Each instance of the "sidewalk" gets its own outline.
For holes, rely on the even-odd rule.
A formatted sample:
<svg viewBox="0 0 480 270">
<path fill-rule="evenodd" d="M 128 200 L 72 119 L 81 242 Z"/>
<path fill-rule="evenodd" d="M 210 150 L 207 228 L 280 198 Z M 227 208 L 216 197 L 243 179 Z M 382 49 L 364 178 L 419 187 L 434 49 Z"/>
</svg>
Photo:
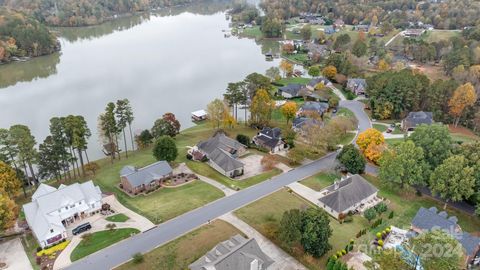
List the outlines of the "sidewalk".
<svg viewBox="0 0 480 270">
<path fill-rule="evenodd" d="M 278 247 L 265 237 L 249 225 L 235 216 L 235 215 L 231 213 L 227 213 L 219 218 L 233 225 L 248 236 L 250 238 L 255 238 L 258 243 L 260 247 L 269 257 L 275 261 L 268 269 L 275 270 L 294 270 L 307 269 L 295 259 Z"/>
<path fill-rule="evenodd" d="M 194 174 L 198 176 L 200 180 L 215 187 L 223 192 L 224 192 L 225 196 L 229 196 L 234 194 L 237 192 L 236 191 L 214 180 L 199 174 Z M 184 163 L 182 163 L 175 169 L 176 173 L 182 172 L 185 173 L 195 173 L 190 170 L 190 168 Z"/>
</svg>

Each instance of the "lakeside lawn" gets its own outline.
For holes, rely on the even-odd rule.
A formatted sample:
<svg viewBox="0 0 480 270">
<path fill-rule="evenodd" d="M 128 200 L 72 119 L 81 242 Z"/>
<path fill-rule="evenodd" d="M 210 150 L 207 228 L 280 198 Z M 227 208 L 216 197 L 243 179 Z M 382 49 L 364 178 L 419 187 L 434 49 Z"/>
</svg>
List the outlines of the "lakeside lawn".
<svg viewBox="0 0 480 270">
<path fill-rule="evenodd" d="M 129 217 L 122 213 L 118 214 L 117 214 L 104 218 L 108 221 L 113 222 L 126 222 L 129 218 Z"/>
<path fill-rule="evenodd" d="M 307 61 L 309 60 L 308 54 L 307 53 L 287 54 L 286 53 L 281 55 L 283 56 L 281 57 L 285 58 L 290 61 L 298 64 L 302 65 Z"/>
<path fill-rule="evenodd" d="M 340 179 L 340 175 L 336 173 L 332 172 L 322 172 L 307 178 L 299 182 L 300 183 L 316 191 L 320 191 L 326 187 L 331 185 L 335 182 L 333 181 Z"/>
<path fill-rule="evenodd" d="M 162 269 L 180 270 L 187 269 L 189 265 L 205 254 L 218 244 L 237 234 L 243 235 L 239 230 L 232 225 L 222 220 L 215 220 L 209 224 L 201 227 L 145 254 L 144 255 L 144 261 L 137 264 L 132 261 L 126 263 L 115 269 L 120 270 L 134 269 L 139 270 Z"/>
<path fill-rule="evenodd" d="M 70 258 L 72 262 L 80 259 L 109 246 L 120 241 L 129 237 L 134 234 L 139 233 L 139 230 L 131 228 L 125 228 L 123 229 L 116 229 L 96 232 L 91 234 L 90 239 L 87 240 L 83 239 L 78 245 L 71 253 Z"/>
</svg>

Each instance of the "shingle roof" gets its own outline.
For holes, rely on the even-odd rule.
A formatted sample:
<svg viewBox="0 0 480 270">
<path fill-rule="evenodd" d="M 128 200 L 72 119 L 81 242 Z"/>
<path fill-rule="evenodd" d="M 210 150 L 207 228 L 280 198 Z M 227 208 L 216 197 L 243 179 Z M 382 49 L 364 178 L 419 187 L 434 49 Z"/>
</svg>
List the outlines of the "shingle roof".
<svg viewBox="0 0 480 270">
<path fill-rule="evenodd" d="M 209 159 L 220 167 L 227 172 L 235 169 L 242 168 L 244 164 L 231 155 L 235 155 L 240 148 L 247 148 L 239 142 L 228 137 L 223 133 L 217 133 L 216 135 L 205 141 L 198 143 L 197 147 L 206 154 Z"/>
<path fill-rule="evenodd" d="M 314 111 L 319 113 L 320 114 L 321 114 L 328 110 L 329 105 L 328 104 L 323 102 L 308 101 L 306 102 L 299 108 L 303 111 Z"/>
<path fill-rule="evenodd" d="M 338 213 L 342 212 L 365 199 L 378 192 L 378 189 L 371 184 L 359 175 L 352 175 L 346 179 L 339 182 L 327 188 L 331 193 L 321 198 L 318 200 Z"/>
<path fill-rule="evenodd" d="M 250 270 L 253 262 L 258 261 L 259 269 L 263 270 L 268 268 L 274 261 L 263 252 L 254 238 L 247 239 L 237 234 L 228 240 L 220 243 L 205 255 L 190 265 L 188 269 L 195 270 Z"/>
<path fill-rule="evenodd" d="M 299 84 L 288 84 L 288 85 L 277 88 L 280 90 L 278 91 L 284 92 L 289 94 L 293 97 L 295 97 L 299 96 L 299 91 L 302 89 L 303 85 Z"/>
<path fill-rule="evenodd" d="M 132 166 L 126 166 L 121 170 L 120 175 L 126 178 L 129 183 L 134 187 L 139 186 L 143 184 L 148 184 L 154 180 L 162 178 L 172 173 L 172 169 L 169 164 L 165 161 L 159 161 L 142 168 L 137 170 Z"/>
<path fill-rule="evenodd" d="M 308 126 L 317 125 L 321 124 L 321 122 L 315 119 L 306 117 L 296 117 L 293 121 L 293 127 L 300 129 L 304 127 L 304 126 Z"/>
<path fill-rule="evenodd" d="M 468 256 L 474 256 L 476 251 L 477 251 L 480 244 L 480 238 L 472 235 L 466 232 L 464 232 L 458 236 L 457 239 L 463 247 L 465 251 Z"/>
<path fill-rule="evenodd" d="M 426 112 L 420 111 L 418 112 L 410 112 L 406 118 L 405 119 L 406 125 L 409 127 L 414 127 L 421 124 L 432 124 L 433 122 L 433 116 L 432 112 Z"/>
<path fill-rule="evenodd" d="M 277 127 L 277 128 L 264 127 L 255 138 L 255 141 L 259 142 L 263 145 L 272 148 L 278 145 L 278 144 L 281 139 L 281 129 Z"/>
<path fill-rule="evenodd" d="M 220 148 L 217 148 L 211 152 L 208 156 L 209 159 L 219 166 L 225 171 L 228 172 L 237 169 L 241 168 L 245 165 L 243 163 L 232 157 L 229 153 L 224 150 Z"/>
<path fill-rule="evenodd" d="M 308 86 L 314 87 L 321 82 L 325 85 L 325 86 L 329 84 L 330 82 L 329 80 L 323 77 L 318 77 L 320 78 L 316 78 L 309 81 Z"/>
</svg>

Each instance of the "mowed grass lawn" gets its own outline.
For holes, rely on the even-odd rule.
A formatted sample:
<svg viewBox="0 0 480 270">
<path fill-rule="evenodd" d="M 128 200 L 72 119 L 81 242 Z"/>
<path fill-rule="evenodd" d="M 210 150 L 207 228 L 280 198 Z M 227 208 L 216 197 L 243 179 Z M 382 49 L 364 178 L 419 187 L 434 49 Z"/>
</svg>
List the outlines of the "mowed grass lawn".
<svg viewBox="0 0 480 270">
<path fill-rule="evenodd" d="M 380 124 L 373 124 L 373 128 L 381 132 L 385 132 L 386 131 L 388 127 L 386 125 Z"/>
<path fill-rule="evenodd" d="M 87 256 L 97 251 L 107 247 L 113 244 L 129 237 L 134 234 L 139 233 L 139 230 L 131 228 L 125 228 L 121 229 L 116 229 L 96 232 L 91 234 L 90 239 L 86 240 L 84 238 L 72 252 L 70 256 L 71 261 L 75 261 Z"/>
<path fill-rule="evenodd" d="M 132 269 L 141 270 L 160 269 L 179 270 L 188 269 L 188 266 L 199 258 L 204 255 L 220 242 L 224 241 L 237 234 L 243 234 L 237 229 L 228 223 L 221 220 L 214 220 L 211 224 L 203 226 L 181 237 L 151 251 L 144 255 L 144 261 L 136 264 L 131 261 L 115 269 L 118 270 L 128 270 Z"/>
<path fill-rule="evenodd" d="M 319 191 L 333 184 L 335 180 L 339 180 L 341 176 L 337 174 L 332 172 L 322 172 L 320 173 L 315 175 L 307 178 L 299 182 L 302 184 L 316 191 Z"/>
<path fill-rule="evenodd" d="M 280 247 L 302 263 L 309 269 L 325 269 L 326 261 L 329 256 L 342 249 L 347 245 L 351 238 L 355 238 L 355 234 L 362 228 L 367 226 L 368 222 L 363 217 L 355 216 L 353 222 L 349 223 L 340 224 L 332 218 L 330 218 L 330 225 L 333 230 L 333 234 L 329 241 L 332 246 L 332 250 L 320 258 L 313 258 L 302 251 L 301 247 L 296 246 L 292 247 L 285 245 L 282 241 L 278 239 L 278 230 L 283 213 L 291 209 L 304 209 L 308 207 L 316 207 L 294 194 L 283 189 L 270 195 L 240 209 L 235 212 L 235 214 Z"/>
<path fill-rule="evenodd" d="M 120 213 L 120 214 L 113 215 L 106 218 L 104 218 L 108 221 L 113 222 L 124 222 L 128 220 L 130 218 L 124 214 Z"/>
</svg>

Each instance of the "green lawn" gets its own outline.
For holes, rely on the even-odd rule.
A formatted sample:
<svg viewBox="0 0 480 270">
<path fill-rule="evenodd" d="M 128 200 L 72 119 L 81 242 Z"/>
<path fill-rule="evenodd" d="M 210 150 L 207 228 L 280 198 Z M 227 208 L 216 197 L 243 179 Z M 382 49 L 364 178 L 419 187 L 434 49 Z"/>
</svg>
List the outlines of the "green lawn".
<svg viewBox="0 0 480 270">
<path fill-rule="evenodd" d="M 348 118 L 355 118 L 355 117 L 354 113 L 350 110 L 346 108 L 342 108 L 344 107 L 338 109 L 337 116 L 344 116 Z"/>
<path fill-rule="evenodd" d="M 263 38 L 263 34 L 261 31 L 259 26 L 254 26 L 251 28 L 247 28 L 243 29 L 243 31 L 240 35 L 240 36 L 252 38 L 258 39 Z"/>
<path fill-rule="evenodd" d="M 234 180 L 223 175 L 218 172 L 212 168 L 206 163 L 190 161 L 186 164 L 188 164 L 189 168 L 196 173 L 205 176 L 233 189 L 243 189 L 248 187 L 259 183 L 271 178 L 276 175 L 280 174 L 282 170 L 276 169 L 271 170 L 249 178 L 242 180 Z"/>
<path fill-rule="evenodd" d="M 124 229 L 118 229 L 103 231 L 96 232 L 91 234 L 91 237 L 88 241 L 82 240 L 75 249 L 71 252 L 70 258 L 72 262 L 80 259 L 93 253 L 109 246 L 113 244 L 129 237 L 133 234 L 139 233 L 139 230 L 130 228 L 126 228 Z"/>
<path fill-rule="evenodd" d="M 40 270 L 40 266 L 36 264 L 36 257 L 37 247 L 39 247 L 37 240 L 35 238 L 32 233 L 26 233 L 21 237 L 21 241 L 28 258 L 34 270 Z"/>
<path fill-rule="evenodd" d="M 243 235 L 238 229 L 228 223 L 221 220 L 214 220 L 211 224 L 203 226 L 166 244 L 159 247 L 145 254 L 144 255 L 144 261 L 140 263 L 129 262 L 115 269 L 121 270 L 134 269 L 139 270 L 162 269 L 180 270 L 187 269 L 189 265 L 205 254 L 220 242 L 224 241 L 237 234 Z"/>
<path fill-rule="evenodd" d="M 477 136 L 477 138 L 467 135 L 459 133 L 451 133 L 451 138 L 452 136 L 453 141 L 458 142 L 462 142 L 460 143 L 467 142 L 473 142 L 479 140 Z"/>
<path fill-rule="evenodd" d="M 124 222 L 128 220 L 130 218 L 124 214 L 120 213 L 121 214 L 117 214 L 112 216 L 107 217 L 106 220 L 112 222 Z"/>
<path fill-rule="evenodd" d="M 344 145 L 346 145 L 352 143 L 352 142 L 356 135 L 356 133 L 348 132 L 346 134 L 342 136 L 339 142 L 339 144 Z"/>
<path fill-rule="evenodd" d="M 333 234 L 329 242 L 332 246 L 332 250 L 327 254 L 318 259 L 312 257 L 305 254 L 300 247 L 293 247 L 285 245 L 282 241 L 278 239 L 278 230 L 281 218 L 284 212 L 291 209 L 303 209 L 312 205 L 296 195 L 290 193 L 283 189 L 238 210 L 234 213 L 239 217 L 280 247 L 302 263 L 309 269 L 325 269 L 326 259 L 335 252 L 344 248 L 351 238 L 355 238 L 356 233 L 362 228 L 367 226 L 368 222 L 363 217 L 355 216 L 352 223 L 339 224 L 334 218 L 330 218 L 330 224 L 333 230 Z"/>
<path fill-rule="evenodd" d="M 292 77 L 288 78 L 283 78 L 275 82 L 285 85 L 290 84 L 290 83 L 305 84 L 309 83 L 311 79 L 310 78 L 296 77 Z"/>
<path fill-rule="evenodd" d="M 341 179 L 339 174 L 331 172 L 322 172 L 318 174 L 301 181 L 300 183 L 314 190 L 319 191 L 328 186 L 333 184 L 335 180 Z"/>
<path fill-rule="evenodd" d="M 383 133 L 384 132 L 389 128 L 385 125 L 381 124 L 373 124 L 373 128 Z"/>
<path fill-rule="evenodd" d="M 396 144 L 404 141 L 404 139 L 402 138 L 395 138 L 391 139 L 385 139 L 385 142 L 388 144 L 386 145 L 392 146 Z"/>
<path fill-rule="evenodd" d="M 293 62 L 300 64 L 302 64 L 309 60 L 308 54 L 306 53 L 299 53 L 295 54 L 284 54 L 281 56 Z"/>
</svg>

